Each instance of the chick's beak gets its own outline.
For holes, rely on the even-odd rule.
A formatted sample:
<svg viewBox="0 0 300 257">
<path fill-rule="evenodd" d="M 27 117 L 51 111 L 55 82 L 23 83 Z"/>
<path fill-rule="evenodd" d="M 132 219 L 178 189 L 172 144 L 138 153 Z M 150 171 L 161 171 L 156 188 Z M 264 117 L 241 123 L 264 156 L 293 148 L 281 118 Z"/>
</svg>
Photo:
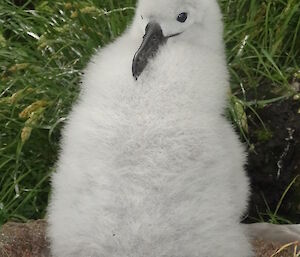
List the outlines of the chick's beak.
<svg viewBox="0 0 300 257">
<path fill-rule="evenodd" d="M 161 45 L 165 44 L 168 38 L 164 36 L 161 27 L 158 23 L 154 22 L 151 22 L 147 24 L 145 31 L 145 35 L 144 35 L 142 43 L 138 50 L 135 54 L 133 60 L 132 67 L 132 71 L 133 77 L 137 80 L 140 75 L 143 71 L 147 65 L 150 58 L 153 58 L 156 54 L 158 50 Z"/>
</svg>

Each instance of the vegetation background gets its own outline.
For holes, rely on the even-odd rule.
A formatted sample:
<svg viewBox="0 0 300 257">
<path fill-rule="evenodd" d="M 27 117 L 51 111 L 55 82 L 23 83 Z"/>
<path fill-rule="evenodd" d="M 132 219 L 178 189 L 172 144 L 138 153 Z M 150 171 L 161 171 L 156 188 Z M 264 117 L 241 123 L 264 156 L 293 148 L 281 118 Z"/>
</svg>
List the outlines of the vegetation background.
<svg viewBox="0 0 300 257">
<path fill-rule="evenodd" d="M 76 0 L 72 1 L 62 0 L 56 1 L 34 0 L 0 0 L 0 225 L 9 220 L 21 220 L 44 218 L 50 189 L 49 178 L 53 171 L 59 148 L 60 131 L 72 104 L 79 93 L 80 76 L 91 55 L 98 49 L 118 37 L 130 22 L 134 12 L 135 0 Z M 300 2 L 296 0 L 220 0 L 225 22 L 225 39 L 228 51 L 228 62 L 232 80 L 231 85 L 229 116 L 241 134 L 241 138 L 248 144 L 250 151 L 253 146 L 248 135 L 248 126 L 249 120 L 245 110 L 249 110 L 253 113 L 264 105 L 291 97 L 297 101 L 300 97 L 296 82 L 300 80 Z M 268 135 L 267 129 L 263 135 Z"/>
</svg>

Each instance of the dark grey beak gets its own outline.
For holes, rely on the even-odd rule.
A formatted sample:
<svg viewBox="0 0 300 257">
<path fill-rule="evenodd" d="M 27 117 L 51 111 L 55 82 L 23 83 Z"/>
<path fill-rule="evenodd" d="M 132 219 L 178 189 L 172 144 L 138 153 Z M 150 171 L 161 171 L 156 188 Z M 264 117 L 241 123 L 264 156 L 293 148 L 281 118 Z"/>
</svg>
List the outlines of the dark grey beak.
<svg viewBox="0 0 300 257">
<path fill-rule="evenodd" d="M 143 38 L 143 41 L 140 47 L 136 53 L 135 53 L 132 65 L 132 73 L 135 79 L 137 80 L 139 76 L 143 71 L 147 65 L 150 58 L 153 58 L 156 54 L 160 46 L 161 45 L 165 44 L 168 38 L 169 37 L 164 37 L 161 27 L 158 23 L 152 22 L 151 22 L 146 26 L 145 33 L 145 34 Z"/>
</svg>

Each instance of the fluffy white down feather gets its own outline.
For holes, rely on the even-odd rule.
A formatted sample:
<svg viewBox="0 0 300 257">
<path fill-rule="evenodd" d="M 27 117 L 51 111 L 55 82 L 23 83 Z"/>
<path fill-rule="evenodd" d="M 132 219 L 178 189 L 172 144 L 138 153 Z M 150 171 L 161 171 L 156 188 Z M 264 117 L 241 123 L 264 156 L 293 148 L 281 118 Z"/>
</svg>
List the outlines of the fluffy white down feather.
<svg viewBox="0 0 300 257">
<path fill-rule="evenodd" d="M 53 257 L 248 257 L 253 256 L 249 243 L 239 222 L 241 216 L 245 210 L 249 193 L 248 180 L 243 169 L 245 162 L 245 151 L 232 127 L 224 117 L 228 87 L 228 78 L 223 45 L 221 16 L 217 3 L 211 0 L 140 0 L 132 26 L 121 37 L 95 55 L 85 71 L 80 99 L 75 105 L 64 130 L 60 158 L 57 164 L 57 170 L 52 179 L 53 192 L 48 212 L 49 235 Z M 131 70 L 133 56 L 141 44 L 146 24 L 153 19 L 161 25 L 164 35 L 179 32 L 183 33 L 168 40 L 150 62 L 137 81 L 132 77 Z M 189 16 L 186 25 L 176 21 L 177 14 L 183 11 L 188 12 Z"/>
<path fill-rule="evenodd" d="M 276 224 L 264 223 L 255 223 L 251 224 L 244 224 L 245 233 L 249 234 L 249 238 L 262 240 L 268 242 L 273 242 L 278 243 L 285 244 L 298 241 L 296 242 L 300 243 L 300 224 L 277 225 Z"/>
</svg>

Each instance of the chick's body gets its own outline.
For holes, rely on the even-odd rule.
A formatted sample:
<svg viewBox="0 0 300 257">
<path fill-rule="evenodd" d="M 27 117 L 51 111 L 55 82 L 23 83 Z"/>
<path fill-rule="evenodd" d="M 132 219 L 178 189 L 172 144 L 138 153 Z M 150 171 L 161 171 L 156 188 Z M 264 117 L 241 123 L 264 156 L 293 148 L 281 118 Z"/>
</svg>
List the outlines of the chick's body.
<svg viewBox="0 0 300 257">
<path fill-rule="evenodd" d="M 98 53 L 91 61 L 85 72 L 81 97 L 74 107 L 64 131 L 61 153 L 56 172 L 53 177 L 53 193 L 49 211 L 49 233 L 54 257 L 238 257 L 252 257 L 248 242 L 239 224 L 240 217 L 245 210 L 248 194 L 248 180 L 243 170 L 245 159 L 244 150 L 223 114 L 226 102 L 228 80 L 223 48 L 212 48 L 208 45 L 200 47 L 192 42 L 181 42 L 174 38 L 162 46 L 137 80 L 133 78 L 130 68 L 133 56 L 140 44 L 140 35 L 135 35 L 134 26 L 124 36 Z"/>
</svg>

